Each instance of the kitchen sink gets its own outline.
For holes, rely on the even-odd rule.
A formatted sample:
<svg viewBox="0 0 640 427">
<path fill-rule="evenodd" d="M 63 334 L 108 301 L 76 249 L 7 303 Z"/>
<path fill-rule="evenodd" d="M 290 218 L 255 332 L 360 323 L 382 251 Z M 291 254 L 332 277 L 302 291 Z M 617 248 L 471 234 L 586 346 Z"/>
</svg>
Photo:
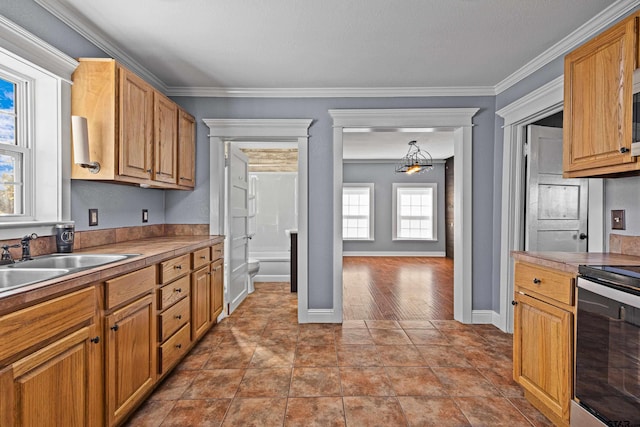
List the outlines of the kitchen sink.
<svg viewBox="0 0 640 427">
<path fill-rule="evenodd" d="M 11 268 L 0 268 L 0 292 L 10 289 L 38 282 L 58 277 L 69 274 L 70 270 L 57 268 L 51 269 L 33 269 Z"/>
<path fill-rule="evenodd" d="M 140 254 L 52 254 L 35 258 L 31 260 L 19 262 L 10 265 L 6 268 L 25 269 L 67 269 L 76 271 L 82 269 L 87 269 L 127 259 Z"/>
</svg>

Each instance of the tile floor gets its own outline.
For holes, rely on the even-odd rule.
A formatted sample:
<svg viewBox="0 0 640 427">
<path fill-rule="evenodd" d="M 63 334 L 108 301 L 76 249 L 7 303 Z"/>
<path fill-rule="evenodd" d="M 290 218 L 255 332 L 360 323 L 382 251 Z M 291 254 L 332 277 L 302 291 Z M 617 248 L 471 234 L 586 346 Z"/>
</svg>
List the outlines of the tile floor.
<svg viewBox="0 0 640 427">
<path fill-rule="evenodd" d="M 297 295 L 289 293 L 288 284 L 258 283 L 256 289 L 233 315 L 216 325 L 164 381 L 128 422 L 128 426 L 386 426 L 548 426 L 552 424 L 526 401 L 519 386 L 511 380 L 511 337 L 488 325 L 464 325 L 452 320 L 347 320 L 341 325 L 297 324 Z"/>
</svg>

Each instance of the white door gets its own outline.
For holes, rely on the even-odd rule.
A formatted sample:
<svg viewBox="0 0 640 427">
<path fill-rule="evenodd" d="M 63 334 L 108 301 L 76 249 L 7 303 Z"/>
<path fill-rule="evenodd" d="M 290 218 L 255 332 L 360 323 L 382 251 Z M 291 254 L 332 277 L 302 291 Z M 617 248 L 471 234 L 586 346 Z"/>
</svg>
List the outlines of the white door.
<svg viewBox="0 0 640 427">
<path fill-rule="evenodd" d="M 588 179 L 562 179 L 562 129 L 530 125 L 528 131 L 529 155 L 527 165 L 527 176 L 528 188 L 526 214 L 525 251 L 550 251 L 585 252 L 587 248 Z"/>
<path fill-rule="evenodd" d="M 229 165 L 227 169 L 228 197 L 228 232 L 229 264 L 228 293 L 227 297 L 229 314 L 233 312 L 248 295 L 248 270 L 247 266 L 248 258 L 248 158 L 242 151 L 231 144 L 229 151 Z"/>
</svg>

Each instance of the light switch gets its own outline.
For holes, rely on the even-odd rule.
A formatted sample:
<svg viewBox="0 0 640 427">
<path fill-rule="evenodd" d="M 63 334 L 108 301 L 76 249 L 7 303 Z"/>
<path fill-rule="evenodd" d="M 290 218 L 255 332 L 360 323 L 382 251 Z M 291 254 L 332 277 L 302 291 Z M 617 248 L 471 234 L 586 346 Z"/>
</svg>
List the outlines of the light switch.
<svg viewBox="0 0 640 427">
<path fill-rule="evenodd" d="M 142 209 L 142 223 L 147 223 L 148 221 L 148 209 Z"/>
<path fill-rule="evenodd" d="M 625 218 L 625 210 L 612 210 L 611 213 L 611 228 L 614 230 L 624 230 L 626 229 Z"/>
</svg>

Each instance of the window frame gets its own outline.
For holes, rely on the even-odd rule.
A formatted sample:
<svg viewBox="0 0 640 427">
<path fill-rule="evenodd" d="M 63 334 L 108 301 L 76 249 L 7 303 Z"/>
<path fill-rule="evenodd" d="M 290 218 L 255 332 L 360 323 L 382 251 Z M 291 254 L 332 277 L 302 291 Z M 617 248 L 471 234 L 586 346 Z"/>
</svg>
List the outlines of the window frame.
<svg viewBox="0 0 640 427">
<path fill-rule="evenodd" d="M 393 241 L 438 241 L 437 234 L 438 223 L 437 219 L 438 201 L 437 183 L 392 183 L 392 231 L 393 229 L 392 238 Z M 431 214 L 432 232 L 432 236 L 428 238 L 400 237 L 399 229 L 401 216 L 399 210 L 400 210 L 398 192 L 405 188 L 408 189 L 431 189 L 432 193 L 432 210 Z"/>
<path fill-rule="evenodd" d="M 342 237 L 343 241 L 374 241 L 375 239 L 374 215 L 375 211 L 375 188 L 374 183 L 343 183 L 342 202 L 342 219 L 343 223 L 342 230 Z M 344 204 L 345 188 L 367 190 L 369 194 L 369 210 L 368 219 L 369 223 L 368 232 L 368 236 L 365 238 L 349 237 L 345 237 L 344 228 L 345 213 Z"/>
</svg>

